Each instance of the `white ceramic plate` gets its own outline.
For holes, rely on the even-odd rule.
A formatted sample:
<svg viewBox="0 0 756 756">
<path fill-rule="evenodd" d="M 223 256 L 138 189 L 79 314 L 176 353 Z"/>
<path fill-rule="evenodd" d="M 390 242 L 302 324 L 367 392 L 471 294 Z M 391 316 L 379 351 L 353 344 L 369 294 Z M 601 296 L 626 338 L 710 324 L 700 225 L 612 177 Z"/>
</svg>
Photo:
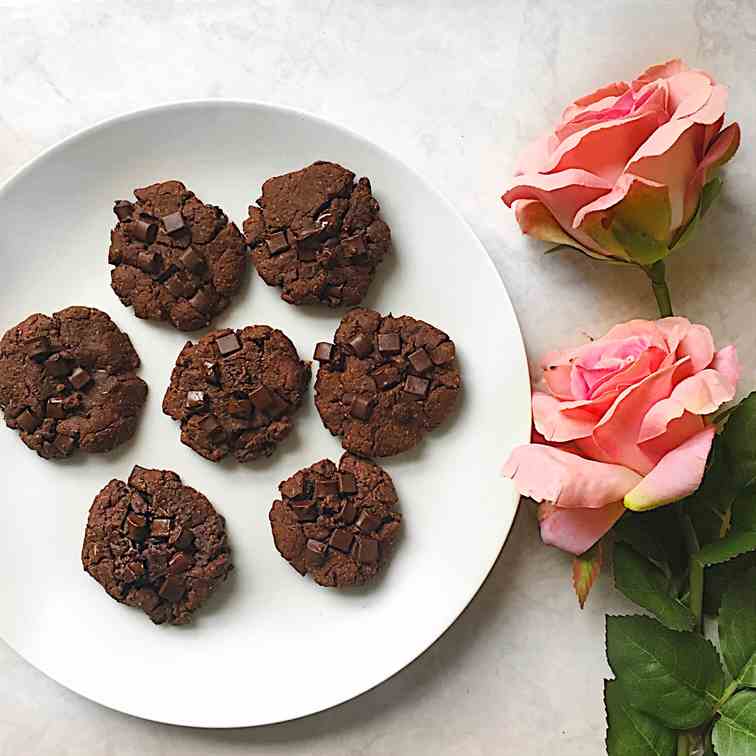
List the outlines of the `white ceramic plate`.
<svg viewBox="0 0 756 756">
<path fill-rule="evenodd" d="M 40 156 L 0 189 L 0 332 L 36 311 L 51 313 L 74 303 L 105 309 L 130 336 L 143 361 L 141 372 L 151 391 L 136 438 L 111 454 L 50 463 L 39 458 L 1 424 L 0 635 L 28 661 L 68 688 L 114 709 L 162 722 L 207 727 L 252 726 L 295 718 L 338 704 L 384 681 L 422 653 L 455 621 L 484 581 L 508 534 L 517 502 L 512 486 L 499 475 L 500 464 L 512 446 L 528 441 L 530 423 L 528 374 L 519 330 L 508 296 L 482 245 L 450 204 L 403 163 L 357 135 L 301 112 L 253 103 L 207 101 L 159 107 L 115 119 L 78 134 Z M 114 199 L 130 197 L 131 189 L 161 179 L 180 178 L 204 200 L 221 206 L 240 226 L 265 178 L 304 166 L 317 159 L 334 160 L 370 178 L 395 241 L 395 256 L 383 265 L 365 304 L 381 311 L 417 316 L 447 331 L 457 344 L 466 389 L 459 413 L 413 451 L 382 462 L 396 481 L 406 531 L 383 578 L 372 588 L 341 591 L 323 589 L 299 575 L 276 553 L 266 517 L 280 480 L 323 457 L 339 458 L 341 445 L 322 427 L 310 394 L 297 417 L 296 430 L 271 459 L 255 465 L 211 464 L 180 443 L 177 423 L 161 413 L 161 401 L 176 356 L 187 337 L 169 327 L 136 319 L 111 292 L 106 258 Z M 185 483 L 203 491 L 227 519 L 237 570 L 188 627 L 153 626 L 140 611 L 115 603 L 81 568 L 80 549 L 88 509 L 95 495 L 110 478 L 125 479 L 136 464 L 176 470 Z M 330 340 L 340 318 L 336 311 L 289 306 L 253 272 L 237 301 L 213 324 L 219 327 L 264 323 L 284 329 L 306 360 L 318 340 Z"/>
</svg>

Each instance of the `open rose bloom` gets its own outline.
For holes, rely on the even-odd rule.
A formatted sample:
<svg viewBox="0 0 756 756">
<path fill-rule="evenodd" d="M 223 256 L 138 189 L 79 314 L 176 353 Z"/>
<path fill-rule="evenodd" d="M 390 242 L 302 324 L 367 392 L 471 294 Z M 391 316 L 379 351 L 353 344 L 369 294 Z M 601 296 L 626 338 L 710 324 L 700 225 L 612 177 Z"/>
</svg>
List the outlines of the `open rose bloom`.
<svg viewBox="0 0 756 756">
<path fill-rule="evenodd" d="M 538 501 L 542 541 L 577 555 L 586 551 L 611 528 L 626 509 L 646 510 L 677 501 L 695 492 L 701 482 L 716 429 L 705 418 L 734 397 L 739 374 L 736 350 L 731 345 L 716 352 L 709 329 L 677 316 L 656 321 L 636 320 L 614 327 L 602 338 L 575 349 L 547 354 L 543 362 L 543 382 L 533 394 L 534 443 L 516 448 L 504 466 L 504 474 L 512 479 L 521 494 Z"/>
<path fill-rule="evenodd" d="M 650 68 L 629 84 L 622 81 L 610 84 L 569 104 L 556 128 L 531 144 L 520 157 L 513 182 L 503 196 L 504 203 L 514 207 L 522 232 L 546 241 L 578 247 L 590 255 L 649 266 L 667 256 L 674 247 L 689 239 L 700 216 L 708 207 L 718 185 L 714 182 L 704 191 L 714 171 L 732 157 L 739 145 L 740 133 L 737 122 L 722 130 L 728 90 L 703 71 L 693 70 L 677 59 Z"/>
</svg>

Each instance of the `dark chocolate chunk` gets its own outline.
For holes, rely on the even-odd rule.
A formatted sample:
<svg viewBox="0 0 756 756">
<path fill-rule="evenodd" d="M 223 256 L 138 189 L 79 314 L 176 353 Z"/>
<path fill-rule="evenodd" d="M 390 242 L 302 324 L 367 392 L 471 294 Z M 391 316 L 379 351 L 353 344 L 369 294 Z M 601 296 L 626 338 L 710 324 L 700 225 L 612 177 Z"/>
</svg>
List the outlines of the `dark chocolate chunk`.
<svg viewBox="0 0 756 756">
<path fill-rule="evenodd" d="M 359 538 L 356 551 L 356 557 L 359 562 L 370 564 L 378 561 L 379 553 L 379 546 L 378 541 L 370 538 Z"/>
<path fill-rule="evenodd" d="M 52 398 L 47 400 L 46 409 L 46 416 L 55 419 L 64 419 L 66 415 L 64 406 L 64 402 L 62 398 Z"/>
<path fill-rule="evenodd" d="M 80 367 L 76 367 L 68 378 L 69 382 L 74 389 L 78 391 L 85 387 L 93 379 L 87 371 Z"/>
<path fill-rule="evenodd" d="M 185 405 L 186 409 L 192 412 L 200 411 L 205 407 L 207 399 L 205 392 L 196 390 L 192 390 L 187 392 Z"/>
<path fill-rule="evenodd" d="M 140 252 L 137 259 L 137 266 L 143 271 L 147 273 L 155 273 L 159 271 L 161 264 L 160 256 L 149 250 L 145 250 Z"/>
<path fill-rule="evenodd" d="M 24 410 L 16 419 L 16 422 L 21 429 L 27 433 L 33 433 L 38 428 L 41 423 L 41 419 L 28 410 Z"/>
<path fill-rule="evenodd" d="M 193 247 L 189 246 L 180 256 L 179 259 L 182 265 L 187 269 L 193 272 L 201 270 L 204 265 L 204 261 L 201 255 L 196 252 Z"/>
<path fill-rule="evenodd" d="M 185 228 L 185 223 L 181 211 L 177 211 L 175 212 L 163 217 L 162 220 L 166 233 L 173 235 Z"/>
<path fill-rule="evenodd" d="M 410 354 L 407 358 L 413 370 L 417 373 L 421 374 L 429 370 L 434 366 L 427 352 L 421 347 Z"/>
<path fill-rule="evenodd" d="M 290 245 L 285 232 L 281 231 L 273 234 L 267 239 L 267 245 L 271 255 L 277 255 L 289 249 Z"/>
<path fill-rule="evenodd" d="M 357 396 L 352 403 L 350 410 L 351 417 L 364 421 L 369 419 L 372 413 L 374 406 L 373 400 L 369 398 L 361 396 Z"/>
<path fill-rule="evenodd" d="M 316 504 L 311 501 L 293 501 L 291 506 L 298 520 L 302 522 L 315 521 L 318 516 L 318 509 Z"/>
<path fill-rule="evenodd" d="M 325 560 L 327 553 L 327 544 L 310 538 L 306 543 L 305 552 L 305 559 L 307 566 L 314 567 L 322 565 Z"/>
<path fill-rule="evenodd" d="M 336 496 L 339 492 L 339 485 L 337 479 L 329 479 L 325 480 L 315 480 L 315 498 L 324 498 L 328 496 Z"/>
<path fill-rule="evenodd" d="M 171 527 L 171 523 L 170 519 L 162 518 L 156 518 L 158 519 L 153 519 L 150 525 L 150 536 L 154 538 L 169 538 Z"/>
<path fill-rule="evenodd" d="M 350 548 L 354 539 L 354 535 L 351 533 L 343 529 L 335 529 L 332 533 L 328 543 L 332 547 L 344 553 L 349 553 Z"/>
<path fill-rule="evenodd" d="M 194 539 L 194 534 L 190 529 L 182 527 L 174 539 L 171 539 L 176 548 L 185 551 L 191 549 Z"/>
<path fill-rule="evenodd" d="M 256 409 L 261 412 L 269 412 L 275 407 L 274 397 L 271 391 L 264 385 L 260 385 L 249 394 L 250 399 Z"/>
<path fill-rule="evenodd" d="M 401 352 L 401 341 L 399 333 L 379 333 L 377 337 L 377 345 L 380 353 L 389 355 L 398 354 Z"/>
<path fill-rule="evenodd" d="M 129 223 L 127 228 L 131 237 L 138 241 L 150 244 L 154 243 L 158 230 L 158 225 L 154 222 L 146 222 L 143 220 L 136 220 Z"/>
<path fill-rule="evenodd" d="M 219 377 L 218 364 L 212 361 L 203 361 L 203 369 L 205 378 L 211 385 L 219 385 L 220 382 Z"/>
<path fill-rule="evenodd" d="M 54 354 L 46 360 L 44 364 L 44 371 L 46 375 L 59 378 L 68 376 L 72 369 L 72 365 L 71 361 L 64 358 L 59 354 Z"/>
<path fill-rule="evenodd" d="M 133 207 L 131 203 L 125 200 L 119 200 L 114 203 L 113 211 L 120 222 L 131 217 L 133 212 Z"/>
<path fill-rule="evenodd" d="M 315 249 L 307 245 L 303 244 L 299 244 L 297 247 L 297 257 L 300 262 L 314 262 L 317 258 L 317 253 Z"/>
<path fill-rule="evenodd" d="M 36 339 L 31 340 L 26 346 L 27 353 L 31 359 L 37 362 L 41 362 L 45 360 L 52 351 L 49 341 L 46 337 L 41 337 Z"/>
<path fill-rule="evenodd" d="M 357 509 L 354 503 L 349 499 L 345 501 L 339 514 L 340 519 L 346 524 L 349 525 L 353 523 L 357 515 Z"/>
<path fill-rule="evenodd" d="M 371 339 L 362 333 L 358 333 L 355 337 L 350 340 L 349 343 L 357 356 L 361 358 L 367 357 L 373 351 L 373 345 Z"/>
<path fill-rule="evenodd" d="M 185 592 L 185 584 L 183 580 L 177 576 L 173 575 L 167 577 L 160 588 L 159 595 L 165 600 L 171 603 L 177 603 L 183 596 Z"/>
<path fill-rule="evenodd" d="M 213 302 L 204 289 L 199 289 L 193 297 L 189 300 L 189 304 L 196 310 L 204 314 L 208 314 L 212 308 Z"/>
<path fill-rule="evenodd" d="M 316 346 L 313 356 L 313 359 L 319 362 L 328 362 L 332 359 L 334 350 L 334 345 L 327 342 L 319 342 Z"/>
<path fill-rule="evenodd" d="M 368 533 L 375 532 L 381 524 L 381 519 L 367 510 L 363 510 L 358 519 L 356 525 L 363 532 Z"/>
<path fill-rule="evenodd" d="M 338 485 L 339 493 L 343 496 L 351 495 L 357 492 L 357 485 L 355 476 L 351 473 L 347 472 L 338 472 Z"/>
<path fill-rule="evenodd" d="M 241 349 L 241 344 L 235 333 L 230 333 L 217 338 L 215 342 L 222 357 L 226 357 L 237 352 Z"/>
<path fill-rule="evenodd" d="M 144 566 L 141 562 L 136 561 L 128 563 L 124 569 L 124 578 L 126 582 L 131 583 L 136 582 L 144 576 L 145 572 Z"/>
<path fill-rule="evenodd" d="M 424 398 L 428 390 L 430 384 L 430 380 L 413 375 L 408 375 L 404 385 L 404 391 L 409 394 L 420 398 Z"/>
<path fill-rule="evenodd" d="M 125 531 L 129 538 L 135 541 L 141 542 L 146 538 L 147 532 L 147 521 L 145 516 L 132 512 L 127 515 L 125 523 Z"/>
</svg>

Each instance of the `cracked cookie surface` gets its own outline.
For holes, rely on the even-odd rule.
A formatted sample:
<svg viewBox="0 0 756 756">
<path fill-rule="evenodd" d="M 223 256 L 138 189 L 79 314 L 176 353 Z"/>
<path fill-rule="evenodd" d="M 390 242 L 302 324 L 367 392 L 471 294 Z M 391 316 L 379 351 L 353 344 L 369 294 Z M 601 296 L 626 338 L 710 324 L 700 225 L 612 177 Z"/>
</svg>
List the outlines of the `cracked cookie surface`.
<svg viewBox="0 0 756 756">
<path fill-rule="evenodd" d="M 182 483 L 178 475 L 169 471 L 147 469 L 135 466 L 127 483 L 112 479 L 96 497 L 90 509 L 82 550 L 82 563 L 85 570 L 117 601 L 143 610 L 155 624 L 186 624 L 211 593 L 233 570 L 224 519 L 203 494 Z"/>
<path fill-rule="evenodd" d="M 136 202 L 117 200 L 113 209 L 119 221 L 111 234 L 109 261 L 114 267 L 111 272 L 111 286 L 124 305 L 133 307 L 135 316 L 146 319 L 168 321 L 181 331 L 193 331 L 206 326 L 227 307 L 239 288 L 247 265 L 248 252 L 240 231 L 218 207 L 205 204 L 179 181 L 167 181 L 134 190 Z"/>
<path fill-rule="evenodd" d="M 92 453 L 107 452 L 131 438 L 136 430 L 139 414 L 146 400 L 147 384 L 134 373 L 141 362 L 128 336 L 118 328 L 106 313 L 93 308 L 73 306 L 49 316 L 36 313 L 7 331 L 0 342 L 0 405 L 8 427 L 18 431 L 22 441 L 42 457 L 49 459 L 68 457 L 78 449 Z"/>
<path fill-rule="evenodd" d="M 275 545 L 281 555 L 302 575 L 309 574 L 318 584 L 328 587 L 341 587 L 363 584 L 373 579 L 385 565 L 400 531 L 401 516 L 395 509 L 398 499 L 393 483 L 387 472 L 372 462 L 345 452 L 337 466 L 330 460 L 324 459 L 300 471 L 280 484 L 281 499 L 274 501 L 269 517 Z"/>
<path fill-rule="evenodd" d="M 288 436 L 293 426 L 292 415 L 300 405 L 310 377 L 310 365 L 300 360 L 295 347 L 284 333 L 263 324 L 237 330 L 223 329 L 208 334 L 195 343 L 188 342 L 178 356 L 163 403 L 163 412 L 181 423 L 181 441 L 207 459 L 216 462 L 231 454 L 241 463 L 272 454 L 278 444 Z"/>
<path fill-rule="evenodd" d="M 388 226 L 380 217 L 380 206 L 373 197 L 369 179 L 362 177 L 355 183 L 355 174 L 335 163 L 319 161 L 303 169 L 268 179 L 264 184 L 258 206 L 250 206 L 248 219 L 243 224 L 246 241 L 250 245 L 256 270 L 266 283 L 282 289 L 282 299 L 292 304 L 324 303 L 330 306 L 356 305 L 364 298 L 378 266 L 391 247 L 391 234 Z"/>
<path fill-rule="evenodd" d="M 342 437 L 342 445 L 346 450 L 368 457 L 386 457 L 405 451 L 416 445 L 426 433 L 441 424 L 453 412 L 462 384 L 453 343 L 445 333 L 427 323 L 408 316 L 384 316 L 373 310 L 358 308 L 347 313 L 336 332 L 333 344 L 323 342 L 317 345 L 314 357 L 320 363 L 315 386 L 315 403 L 325 427 L 334 435 Z"/>
</svg>

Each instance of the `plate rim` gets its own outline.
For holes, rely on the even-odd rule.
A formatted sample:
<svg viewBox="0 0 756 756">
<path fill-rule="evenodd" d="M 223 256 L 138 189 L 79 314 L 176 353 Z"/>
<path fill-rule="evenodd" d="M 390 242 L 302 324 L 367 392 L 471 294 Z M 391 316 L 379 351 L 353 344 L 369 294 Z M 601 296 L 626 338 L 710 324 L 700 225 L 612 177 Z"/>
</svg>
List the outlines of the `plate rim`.
<svg viewBox="0 0 756 756">
<path fill-rule="evenodd" d="M 366 144 L 386 158 L 399 164 L 419 181 L 465 229 L 483 256 L 490 271 L 498 281 L 503 295 L 503 303 L 510 313 L 517 328 L 518 356 L 512 362 L 518 370 L 529 376 L 529 367 L 521 325 L 507 288 L 487 249 L 461 211 L 428 179 L 411 164 L 380 144 L 341 123 L 303 109 L 260 99 L 210 97 L 173 100 L 108 116 L 78 130 L 49 146 L 25 162 L 0 183 L 0 201 L 13 186 L 39 163 L 70 145 L 112 126 L 145 116 L 176 110 L 213 106 L 248 108 L 274 111 L 286 116 L 309 120 L 338 131 L 350 138 Z M 308 712 L 264 723 L 250 724 L 242 722 L 215 724 L 206 721 L 168 720 L 134 713 L 103 702 L 80 690 L 71 682 L 64 681 L 42 669 L 29 659 L 0 633 L 0 638 L 8 647 L 28 664 L 51 680 L 85 699 L 105 708 L 141 720 L 174 726 L 224 730 L 228 729 L 266 727 L 295 721 L 325 712 L 349 702 L 373 690 L 393 678 L 425 655 L 452 627 L 468 609 L 486 583 L 510 537 L 518 510 L 517 504 L 518 494 L 514 489 L 512 514 L 500 547 L 486 568 L 482 580 L 460 609 L 438 635 L 419 651 L 413 651 L 411 656 L 371 685 L 338 701 Z M 527 384 L 527 424 L 518 443 L 529 443 L 532 418 L 530 400 L 532 390 L 528 379 Z"/>
</svg>

